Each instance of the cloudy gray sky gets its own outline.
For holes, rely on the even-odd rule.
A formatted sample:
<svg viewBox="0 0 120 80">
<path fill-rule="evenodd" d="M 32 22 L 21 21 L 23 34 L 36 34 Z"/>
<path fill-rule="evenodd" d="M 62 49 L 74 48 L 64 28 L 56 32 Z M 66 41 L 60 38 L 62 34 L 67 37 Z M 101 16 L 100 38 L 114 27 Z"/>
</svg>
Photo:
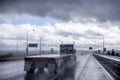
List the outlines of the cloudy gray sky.
<svg viewBox="0 0 120 80">
<path fill-rule="evenodd" d="M 96 19 L 102 21 L 119 21 L 120 17 L 119 13 L 120 11 L 120 1 L 118 0 L 11 0 L 1 0 L 0 5 L 0 13 L 4 15 L 4 14 L 14 16 L 14 17 L 18 15 L 24 14 L 28 14 L 33 16 L 42 17 L 51 17 L 57 19 L 64 20 L 62 21 L 71 20 L 78 20 L 82 18 L 85 19 Z M 11 14 L 16 14 L 15 16 Z"/>
<path fill-rule="evenodd" d="M 89 46 L 97 45 L 100 46 L 102 45 L 102 35 L 106 36 L 105 37 L 105 41 L 106 45 L 105 46 L 109 48 L 115 48 L 119 49 L 120 48 L 119 44 L 120 36 L 119 38 L 120 32 L 120 14 L 119 16 L 120 10 L 120 0 L 1 0 L 0 3 L 0 43 L 5 48 L 9 48 L 9 46 L 11 46 L 15 47 L 16 43 L 15 44 L 15 40 L 21 40 L 20 44 L 18 45 L 24 45 L 25 47 L 26 32 L 29 31 L 29 40 L 39 42 L 39 37 L 42 37 L 44 46 L 46 42 L 48 46 L 52 44 L 58 44 L 61 42 L 58 40 L 62 40 L 65 43 L 71 43 L 76 40 L 76 46 L 79 48 L 86 48 Z M 36 32 L 31 31 L 34 27 L 35 31 Z M 101 36 L 97 36 L 96 34 L 101 34 Z M 0 47 L 2 49 L 4 48 Z"/>
</svg>

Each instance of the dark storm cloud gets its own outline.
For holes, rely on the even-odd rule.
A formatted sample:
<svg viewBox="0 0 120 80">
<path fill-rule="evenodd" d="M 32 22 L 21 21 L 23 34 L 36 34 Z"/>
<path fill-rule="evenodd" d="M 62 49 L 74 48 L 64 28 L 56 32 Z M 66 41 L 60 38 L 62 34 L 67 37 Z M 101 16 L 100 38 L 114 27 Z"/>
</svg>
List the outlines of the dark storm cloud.
<svg viewBox="0 0 120 80">
<path fill-rule="evenodd" d="M 120 0 L 1 0 L 0 3 L 0 14 L 4 14 L 15 13 L 20 15 L 21 14 L 29 14 L 34 16 L 45 17 L 50 17 L 66 21 L 70 20 L 79 19 L 92 19 L 90 18 L 96 19 L 102 21 L 119 21 L 120 19 L 120 14 L 119 16 L 120 10 Z"/>
</svg>

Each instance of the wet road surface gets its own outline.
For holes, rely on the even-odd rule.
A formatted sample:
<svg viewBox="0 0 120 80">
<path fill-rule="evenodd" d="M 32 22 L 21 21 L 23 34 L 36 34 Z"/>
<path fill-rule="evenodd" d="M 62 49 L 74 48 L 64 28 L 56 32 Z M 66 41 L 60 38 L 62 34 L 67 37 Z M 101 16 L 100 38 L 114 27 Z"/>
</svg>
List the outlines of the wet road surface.
<svg viewBox="0 0 120 80">
<path fill-rule="evenodd" d="M 111 79 L 107 76 L 109 75 L 105 75 L 107 74 L 102 70 L 104 69 L 100 67 L 100 66 L 95 60 L 93 56 L 89 57 L 89 58 L 86 64 L 85 65 L 83 70 L 77 80 L 109 80 Z"/>
<path fill-rule="evenodd" d="M 78 53 L 77 54 L 77 60 L 76 65 L 73 66 L 73 67 L 66 69 L 64 74 L 61 79 L 58 77 L 55 78 L 50 76 L 49 72 L 45 69 L 44 68 L 44 72 L 42 72 L 38 70 L 35 71 L 35 73 L 28 73 L 24 72 L 24 61 L 22 60 L 14 61 L 4 62 L 0 62 L 0 80 L 110 80 L 110 79 L 104 71 L 103 69 L 95 59 L 92 55 L 91 53 L 87 54 L 81 54 L 80 52 Z"/>
<path fill-rule="evenodd" d="M 0 62 L 0 80 L 5 79 L 13 78 L 16 77 L 17 78 L 24 75 L 26 73 L 23 71 L 24 69 L 23 65 L 24 67 L 24 61 L 22 60 L 18 60 L 16 61 L 10 61 L 4 62 Z"/>
<path fill-rule="evenodd" d="M 105 56 L 103 57 L 100 55 L 94 55 L 96 58 L 104 67 L 114 78 L 114 80 L 120 80 L 120 61 L 119 61 L 118 61 L 119 59 L 120 60 L 119 58 L 119 56 L 117 61 L 116 58 L 117 60 L 117 58 L 113 56 L 108 56 L 110 57 L 106 56 L 108 57 Z"/>
</svg>

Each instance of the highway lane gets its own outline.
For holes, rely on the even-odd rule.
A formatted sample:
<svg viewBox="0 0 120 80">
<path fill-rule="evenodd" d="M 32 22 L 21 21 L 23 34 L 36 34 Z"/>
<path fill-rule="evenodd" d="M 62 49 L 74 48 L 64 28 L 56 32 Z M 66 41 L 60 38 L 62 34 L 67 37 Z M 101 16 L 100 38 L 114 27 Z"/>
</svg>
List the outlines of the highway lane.
<svg viewBox="0 0 120 80">
<path fill-rule="evenodd" d="M 19 60 L 15 61 L 10 61 L 4 62 L 0 62 L 0 80 L 3 79 L 7 79 L 7 78 L 21 75 L 25 74 L 24 70 L 23 72 L 24 61 L 22 60 Z"/>
<path fill-rule="evenodd" d="M 82 71 L 80 75 L 77 79 L 78 80 L 110 80 L 110 77 L 105 73 L 103 69 L 95 59 L 92 55 L 90 55 Z"/>
<path fill-rule="evenodd" d="M 86 54 L 83 52 L 78 52 L 77 55 L 77 62 L 70 68 L 65 69 L 65 73 L 64 74 L 60 80 L 89 80 L 87 78 L 95 80 L 108 80 L 108 77 L 104 77 L 107 75 L 102 71 L 102 69 L 95 61 L 91 54 L 93 53 L 91 52 L 90 52 Z M 45 68 L 43 72 L 38 70 L 35 70 L 35 73 L 28 73 L 24 72 L 24 60 L 19 60 L 15 61 L 1 62 L 0 63 L 0 80 L 59 80 L 59 78 L 62 76 L 58 76 L 53 79 L 53 77 L 51 77 L 48 71 L 47 72 L 47 68 L 46 70 Z M 95 75 L 97 72 L 97 78 L 93 78 L 95 77 L 88 74 L 91 74 L 91 68 L 93 72 L 94 70 Z M 85 75 L 87 76 L 84 76 Z"/>
<path fill-rule="evenodd" d="M 103 57 L 99 55 L 94 55 L 96 58 L 103 66 L 114 78 L 116 80 L 120 80 L 120 62 L 119 62 L 115 60 Z M 109 56 L 108 55 L 108 57 L 109 57 Z"/>
<path fill-rule="evenodd" d="M 45 80 L 51 80 L 47 78 L 49 78 L 49 72 L 46 71 L 48 70 L 44 70 L 44 72 L 39 72 L 41 71 L 36 70 L 34 74 L 24 72 L 24 60 L 18 60 L 16 61 L 10 61 L 4 62 L 0 62 L 0 80 L 38 80 L 36 79 Z M 66 79 L 70 80 L 74 80 L 75 76 L 77 77 L 80 72 L 82 69 L 89 55 L 88 54 L 82 55 L 80 54 L 82 53 L 78 53 L 77 56 L 77 61 L 76 65 L 70 68 L 68 68 L 65 70 L 65 74 L 63 78 Z M 54 79 L 56 79 L 60 78 L 58 77 L 56 78 Z"/>
</svg>

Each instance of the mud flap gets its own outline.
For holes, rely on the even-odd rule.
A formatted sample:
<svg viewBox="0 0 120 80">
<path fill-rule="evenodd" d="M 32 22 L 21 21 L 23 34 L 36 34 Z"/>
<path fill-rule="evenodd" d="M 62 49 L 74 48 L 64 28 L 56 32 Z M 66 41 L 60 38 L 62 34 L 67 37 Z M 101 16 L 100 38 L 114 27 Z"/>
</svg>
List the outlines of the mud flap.
<svg viewBox="0 0 120 80">
<path fill-rule="evenodd" d="M 26 72 L 30 73 L 34 73 L 35 69 L 35 63 L 33 62 L 30 67 L 30 69 Z"/>
<path fill-rule="evenodd" d="M 51 75 L 56 75 L 56 65 L 54 64 L 48 64 L 47 67 L 48 70 Z"/>
</svg>

